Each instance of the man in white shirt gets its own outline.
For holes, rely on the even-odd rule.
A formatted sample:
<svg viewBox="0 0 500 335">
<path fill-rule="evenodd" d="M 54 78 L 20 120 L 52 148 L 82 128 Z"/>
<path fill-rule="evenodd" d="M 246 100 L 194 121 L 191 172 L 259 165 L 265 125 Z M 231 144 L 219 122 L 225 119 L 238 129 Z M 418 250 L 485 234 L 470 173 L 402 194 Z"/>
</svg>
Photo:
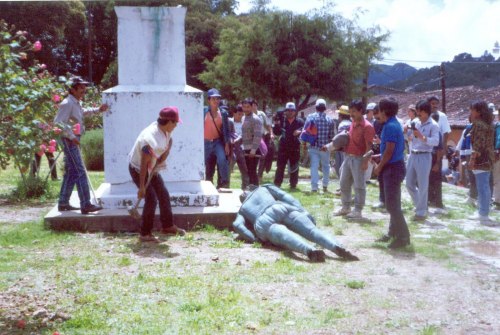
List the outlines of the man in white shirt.
<svg viewBox="0 0 500 335">
<path fill-rule="evenodd" d="M 440 212 L 445 208 L 442 199 L 442 178 L 441 174 L 442 166 L 442 159 L 444 155 L 449 133 L 451 133 L 451 129 L 446 114 L 438 110 L 440 101 L 435 95 L 427 99 L 431 106 L 431 110 L 435 117 L 439 117 L 437 122 L 440 130 L 441 140 L 441 148 L 438 148 L 432 155 L 432 164 L 431 171 L 429 175 L 429 205 L 432 207 L 436 207 Z"/>
<path fill-rule="evenodd" d="M 180 119 L 177 107 L 165 107 L 160 111 L 158 119 L 141 132 L 128 156 L 129 158 L 129 171 L 133 181 L 138 187 L 138 198 L 145 200 L 140 229 L 140 234 L 139 241 L 157 243 L 159 242 L 156 237 L 152 235 L 152 232 L 157 202 L 159 202 L 160 214 L 160 219 L 162 227 L 160 233 L 168 235 L 184 235 L 185 231 L 174 225 L 169 193 L 160 174 L 158 172 L 166 167 L 165 161 L 169 154 L 172 143 L 171 134 L 181 120 Z M 146 183 L 149 177 L 149 184 Z"/>
</svg>

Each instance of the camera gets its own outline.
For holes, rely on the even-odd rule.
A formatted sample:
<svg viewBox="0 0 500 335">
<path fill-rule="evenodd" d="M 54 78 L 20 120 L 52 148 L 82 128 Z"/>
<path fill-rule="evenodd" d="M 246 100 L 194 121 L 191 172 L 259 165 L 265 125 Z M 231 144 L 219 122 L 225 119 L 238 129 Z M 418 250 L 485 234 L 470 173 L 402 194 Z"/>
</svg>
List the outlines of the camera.
<svg viewBox="0 0 500 335">
<path fill-rule="evenodd" d="M 411 122 L 410 125 L 410 129 L 412 130 L 416 130 L 416 126 L 415 122 Z"/>
</svg>

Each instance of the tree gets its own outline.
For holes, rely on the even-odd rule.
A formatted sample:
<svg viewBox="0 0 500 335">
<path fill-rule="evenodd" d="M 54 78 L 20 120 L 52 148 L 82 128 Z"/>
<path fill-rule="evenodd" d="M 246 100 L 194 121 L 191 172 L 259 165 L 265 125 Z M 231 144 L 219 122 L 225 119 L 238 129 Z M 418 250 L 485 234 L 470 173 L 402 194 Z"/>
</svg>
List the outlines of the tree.
<svg viewBox="0 0 500 335">
<path fill-rule="evenodd" d="M 45 150 L 55 151 L 55 137 L 58 132 L 57 128 L 50 125 L 54 117 L 56 108 L 53 103 L 60 101 L 63 90 L 62 86 L 47 70 L 47 65 L 33 61 L 33 52 L 40 52 L 44 46 L 38 41 L 32 44 L 26 38 L 29 33 L 22 31 L 16 31 L 4 21 L 0 20 L 0 167 L 4 170 L 11 161 L 19 171 L 26 190 L 30 180 L 27 176 L 29 165 L 35 153 L 43 154 Z"/>
<path fill-rule="evenodd" d="M 39 40 L 45 47 L 36 56 L 40 63 L 46 64 L 53 74 L 62 75 L 68 72 L 78 73 L 84 67 L 85 53 L 85 24 L 86 20 L 85 15 L 85 7 L 81 1 L 34 2 L 19 2 L 7 1 L 5 2 L 0 2 L 0 19 L 4 19 L 7 23 L 15 25 L 18 30 L 25 31 L 29 31 L 28 38 L 32 40 Z"/>
<path fill-rule="evenodd" d="M 323 11 L 307 15 L 296 15 L 287 11 L 270 11 L 265 13 L 261 13 L 230 20 L 222 30 L 218 44 L 219 52 L 212 63 L 207 63 L 207 70 L 198 77 L 207 85 L 220 87 L 226 96 L 235 101 L 245 96 L 253 96 L 272 105 L 280 104 L 293 99 L 300 108 L 304 108 L 312 96 L 321 96 L 333 99 L 345 99 L 355 92 L 355 81 L 366 74 L 369 62 L 378 57 L 382 51 L 382 44 L 388 35 L 378 35 L 378 30 L 364 31 L 340 16 Z"/>
</svg>

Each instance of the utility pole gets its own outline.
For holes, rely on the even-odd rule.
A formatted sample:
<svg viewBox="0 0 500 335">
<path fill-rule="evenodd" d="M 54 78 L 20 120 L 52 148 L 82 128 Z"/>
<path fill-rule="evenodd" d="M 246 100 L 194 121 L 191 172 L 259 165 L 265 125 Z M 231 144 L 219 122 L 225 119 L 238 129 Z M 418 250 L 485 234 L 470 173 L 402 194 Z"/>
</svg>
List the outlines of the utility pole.
<svg viewBox="0 0 500 335">
<path fill-rule="evenodd" d="M 445 79 L 445 75 L 444 62 L 442 62 L 440 68 L 441 85 L 442 95 L 442 112 L 446 114 L 446 94 Z"/>
</svg>

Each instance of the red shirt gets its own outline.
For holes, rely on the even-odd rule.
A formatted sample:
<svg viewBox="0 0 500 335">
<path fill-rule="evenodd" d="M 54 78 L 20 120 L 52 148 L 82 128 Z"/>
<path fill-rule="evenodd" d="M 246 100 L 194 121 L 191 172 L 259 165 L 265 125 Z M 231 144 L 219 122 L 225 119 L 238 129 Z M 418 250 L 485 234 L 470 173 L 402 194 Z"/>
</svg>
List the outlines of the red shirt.
<svg viewBox="0 0 500 335">
<path fill-rule="evenodd" d="M 365 154 L 370 148 L 372 144 L 375 133 L 374 128 L 370 122 L 363 118 L 358 122 L 353 121 L 349 129 L 349 143 L 345 151 L 348 154 L 357 156 L 361 156 Z"/>
</svg>

